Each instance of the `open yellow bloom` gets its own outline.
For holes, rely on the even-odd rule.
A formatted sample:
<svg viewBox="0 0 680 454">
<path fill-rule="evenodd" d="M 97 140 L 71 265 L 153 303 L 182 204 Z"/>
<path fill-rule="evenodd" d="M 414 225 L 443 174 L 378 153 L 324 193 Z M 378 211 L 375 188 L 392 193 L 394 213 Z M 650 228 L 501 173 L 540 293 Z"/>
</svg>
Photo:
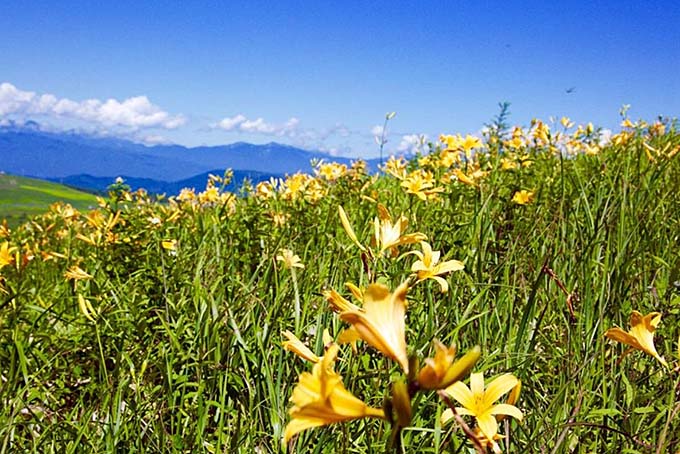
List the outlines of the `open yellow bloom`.
<svg viewBox="0 0 680 454">
<path fill-rule="evenodd" d="M 605 336 L 610 339 L 621 342 L 635 349 L 643 351 L 654 357 L 663 364 L 667 365 L 666 361 L 657 353 L 653 339 L 653 334 L 661 319 L 661 313 L 657 312 L 652 312 L 645 316 L 635 310 L 631 312 L 630 321 L 631 329 L 627 332 L 618 327 L 611 328 L 606 331 Z M 630 351 L 629 349 L 624 355 Z"/>
<path fill-rule="evenodd" d="M 419 260 L 413 263 L 411 269 L 416 275 L 418 282 L 428 279 L 434 279 L 440 284 L 441 290 L 445 294 L 448 290 L 448 282 L 440 276 L 447 273 L 464 269 L 464 264 L 457 260 L 451 260 L 439 263 L 440 255 L 440 251 L 433 251 L 429 243 L 422 241 L 421 243 L 422 252 L 418 251 L 413 251 L 409 252 L 419 257 Z"/>
<path fill-rule="evenodd" d="M 0 246 L 0 269 L 7 265 L 11 265 L 14 261 L 13 253 L 16 248 L 9 246 L 9 242 L 5 241 Z"/>
<path fill-rule="evenodd" d="M 389 212 L 382 204 L 378 204 L 378 215 L 374 220 L 374 236 L 373 241 L 380 254 L 389 249 L 394 257 L 398 254 L 397 246 L 414 243 L 427 239 L 426 235 L 419 232 L 408 234 L 403 234 L 408 225 L 408 220 L 403 215 L 394 223 Z M 340 219 L 343 227 L 350 239 L 363 251 L 373 255 L 373 252 L 369 250 L 359 242 L 358 238 L 351 225 L 348 217 L 341 205 L 338 209 Z"/>
<path fill-rule="evenodd" d="M 295 254 L 291 250 L 287 249 L 281 249 L 280 254 L 276 258 L 277 260 L 282 262 L 285 267 L 289 269 L 296 268 L 304 268 L 304 264 L 302 264 L 299 256 Z"/>
<path fill-rule="evenodd" d="M 405 322 L 406 294 L 408 290 L 408 285 L 405 281 L 392 294 L 385 285 L 377 283 L 369 285 L 363 293 L 363 307 L 340 312 L 340 319 L 351 324 L 354 330 L 360 338 L 388 357 L 398 362 L 404 371 L 408 373 L 409 368 L 405 337 Z"/>
<path fill-rule="evenodd" d="M 517 204 L 522 205 L 530 204 L 534 199 L 534 192 L 525 190 L 521 190 L 514 193 L 511 201 Z"/>
<path fill-rule="evenodd" d="M 481 432 L 487 440 L 494 440 L 498 431 L 497 415 L 507 415 L 521 420 L 523 416 L 521 411 L 513 405 L 508 403 L 500 404 L 494 404 L 501 396 L 519 385 L 519 380 L 511 374 L 504 374 L 492 381 L 485 390 L 483 373 L 473 373 L 470 377 L 470 387 L 459 381 L 448 387 L 444 391 L 464 407 L 457 407 L 456 411 L 462 415 L 470 415 L 475 417 L 479 428 Z M 441 416 L 442 423 L 449 421 L 453 416 L 451 409 L 447 409 Z"/>
<path fill-rule="evenodd" d="M 423 233 L 418 232 L 410 234 L 403 234 L 408 226 L 408 221 L 405 216 L 401 216 L 394 223 L 388 210 L 382 204 L 378 204 L 378 216 L 374 221 L 374 238 L 376 246 L 381 253 L 387 250 L 391 250 L 393 257 L 398 254 L 397 246 L 415 243 L 428 239 Z"/>
<path fill-rule="evenodd" d="M 423 389 L 442 389 L 459 380 L 470 371 L 477 361 L 481 353 L 479 346 L 475 347 L 467 353 L 460 360 L 454 362 L 457 349 L 453 346 L 447 347 L 439 341 L 435 340 L 435 347 L 436 351 L 434 357 L 425 359 L 425 365 L 418 373 L 417 380 L 419 387 Z"/>
<path fill-rule="evenodd" d="M 426 172 L 421 169 L 421 170 L 413 172 L 407 175 L 400 185 L 405 189 L 407 193 L 416 195 L 420 199 L 424 201 L 436 198 L 438 194 L 444 191 L 444 188 L 440 187 L 434 187 L 434 178 L 430 172 Z"/>
<path fill-rule="evenodd" d="M 385 419 L 385 415 L 382 409 L 370 407 L 347 390 L 342 383 L 342 377 L 333 370 L 333 365 L 338 353 L 339 346 L 332 344 L 320 361 L 315 364 L 311 373 L 305 372 L 300 375 L 298 384 L 294 390 L 291 399 L 293 406 L 289 412 L 291 419 L 285 429 L 284 438 L 284 444 L 288 442 L 293 436 L 304 430 L 334 423 L 367 417 L 372 417 Z"/>
</svg>

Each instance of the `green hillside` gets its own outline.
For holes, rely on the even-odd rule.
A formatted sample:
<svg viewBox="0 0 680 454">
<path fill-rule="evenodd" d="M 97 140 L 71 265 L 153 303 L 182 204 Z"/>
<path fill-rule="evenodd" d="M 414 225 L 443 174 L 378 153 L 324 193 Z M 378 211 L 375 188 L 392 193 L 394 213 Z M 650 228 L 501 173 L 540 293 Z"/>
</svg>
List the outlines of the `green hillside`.
<svg viewBox="0 0 680 454">
<path fill-rule="evenodd" d="M 79 210 L 85 210 L 92 206 L 96 205 L 96 199 L 94 195 L 72 189 L 62 185 L 35 179 L 5 174 L 0 174 L 0 220 L 7 219 L 8 223 L 15 226 L 35 215 L 44 213 L 51 204 L 58 201 L 69 203 Z"/>
</svg>

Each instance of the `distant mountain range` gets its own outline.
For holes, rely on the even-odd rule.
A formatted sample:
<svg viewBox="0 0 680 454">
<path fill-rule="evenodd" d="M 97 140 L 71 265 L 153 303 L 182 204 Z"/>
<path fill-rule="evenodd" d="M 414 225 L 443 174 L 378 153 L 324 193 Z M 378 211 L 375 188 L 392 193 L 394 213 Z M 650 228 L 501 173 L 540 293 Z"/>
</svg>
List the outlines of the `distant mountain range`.
<svg viewBox="0 0 680 454">
<path fill-rule="evenodd" d="M 174 194 L 184 187 L 204 188 L 208 173 L 222 175 L 225 169 L 234 169 L 234 185 L 239 186 L 245 177 L 255 182 L 300 171 L 308 172 L 312 170 L 310 163 L 313 159 L 349 164 L 352 160 L 272 142 L 264 145 L 258 145 L 240 142 L 221 146 L 186 147 L 178 145 L 164 145 L 148 146 L 121 139 L 103 138 L 67 132 L 55 133 L 41 131 L 38 124 L 0 126 L 0 171 L 11 174 L 34 177 L 59 182 L 84 189 L 101 190 L 113 182 L 116 177 L 122 176 L 133 189 L 143 187 L 150 192 Z M 369 168 L 376 170 L 377 160 L 368 160 Z"/>
</svg>

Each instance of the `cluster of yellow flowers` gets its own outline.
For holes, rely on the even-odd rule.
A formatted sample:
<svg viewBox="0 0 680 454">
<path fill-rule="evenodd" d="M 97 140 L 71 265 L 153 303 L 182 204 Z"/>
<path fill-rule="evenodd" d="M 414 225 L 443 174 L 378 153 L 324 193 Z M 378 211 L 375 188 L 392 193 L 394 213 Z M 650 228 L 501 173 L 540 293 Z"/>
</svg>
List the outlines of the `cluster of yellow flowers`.
<svg viewBox="0 0 680 454">
<path fill-rule="evenodd" d="M 412 285 L 432 278 L 438 283 L 442 292 L 448 291 L 448 283 L 443 276 L 451 272 L 463 270 L 465 265 L 457 260 L 440 261 L 441 251 L 434 251 L 423 232 L 405 233 L 408 226 L 407 218 L 402 215 L 395 219 L 383 205 L 378 204 L 378 213 L 373 222 L 373 235 L 369 246 L 359 240 L 344 209 L 340 206 L 338 210 L 341 223 L 350 240 L 357 246 L 373 267 L 384 257 L 397 260 L 414 254 L 417 258 L 410 268 L 413 274 L 393 291 L 383 283 L 371 282 L 364 289 L 351 283 L 346 285 L 357 305 L 332 289 L 324 291 L 324 296 L 333 312 L 349 326 L 334 339 L 327 330 L 323 331 L 324 354 L 318 357 L 290 331 L 284 331 L 283 347 L 313 364 L 312 372 L 302 372 L 291 398 L 290 421 L 285 430 L 283 443 L 287 444 L 302 430 L 362 418 L 378 418 L 389 422 L 395 435 L 411 423 L 411 403 L 416 393 L 434 389 L 450 408 L 442 414 L 442 425 L 456 416 L 475 445 L 500 452 L 497 421 L 508 415 L 522 420 L 522 412 L 514 405 L 519 395 L 520 381 L 511 374 L 502 375 L 485 387 L 482 373 L 472 374 L 469 387 L 460 381 L 471 371 L 481 354 L 480 347 L 474 347 L 457 360 L 455 346 L 448 347 L 434 339 L 435 356 L 424 359 L 422 368 L 416 355 L 409 355 L 406 339 L 406 325 L 407 294 Z M 343 344 L 352 344 L 352 351 L 356 351 L 357 341 L 362 341 L 399 365 L 404 378 L 393 380 L 384 408 L 372 407 L 348 391 L 334 366 Z M 299 257 L 289 250 L 283 250 L 278 258 L 287 268 L 302 267 Z M 469 429 L 459 415 L 470 415 L 476 419 L 476 431 Z M 399 256 L 399 247 L 419 243 L 421 250 L 413 250 Z M 512 392 L 505 403 L 495 404 L 507 392 Z M 455 407 L 451 399 L 460 403 L 463 407 Z M 376 273 L 369 270 L 369 276 L 372 281 Z"/>
</svg>

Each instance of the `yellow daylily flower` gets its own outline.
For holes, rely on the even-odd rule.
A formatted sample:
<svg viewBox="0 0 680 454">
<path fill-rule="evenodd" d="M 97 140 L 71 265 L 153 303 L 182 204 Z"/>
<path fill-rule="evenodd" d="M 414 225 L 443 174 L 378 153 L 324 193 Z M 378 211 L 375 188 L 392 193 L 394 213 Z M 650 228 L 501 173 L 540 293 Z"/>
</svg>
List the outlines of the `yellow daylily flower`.
<svg viewBox="0 0 680 454">
<path fill-rule="evenodd" d="M 444 191 L 444 188 L 440 187 L 434 187 L 434 178 L 430 172 L 426 172 L 421 169 L 421 170 L 413 172 L 407 175 L 400 185 L 405 189 L 407 193 L 415 195 L 420 199 L 424 201 L 436 198 L 438 194 Z"/>
<path fill-rule="evenodd" d="M 9 242 L 5 241 L 0 246 L 0 269 L 5 266 L 10 265 L 14 263 L 14 259 L 13 252 L 17 249 L 14 247 L 10 247 Z"/>
<path fill-rule="evenodd" d="M 294 254 L 294 252 L 288 249 L 281 249 L 280 254 L 281 255 L 277 255 L 276 260 L 282 262 L 285 267 L 289 269 L 296 268 L 304 268 L 304 264 L 301 263 L 301 259 L 298 255 Z"/>
<path fill-rule="evenodd" d="M 315 364 L 311 373 L 305 372 L 300 375 L 298 384 L 294 390 L 291 399 L 293 406 L 289 412 L 291 419 L 285 429 L 284 436 L 284 443 L 288 443 L 293 436 L 304 430 L 334 423 L 367 417 L 386 419 L 382 409 L 370 407 L 347 390 L 342 383 L 342 377 L 333 370 L 333 365 L 338 353 L 339 347 L 335 344 L 331 344 L 324 356 Z"/>
<path fill-rule="evenodd" d="M 531 203 L 534 199 L 534 191 L 521 190 L 514 193 L 512 198 L 512 202 L 521 205 L 526 205 Z"/>
<path fill-rule="evenodd" d="M 506 415 L 514 417 L 521 421 L 523 416 L 521 411 L 510 403 L 494 404 L 502 395 L 510 391 L 520 383 L 518 379 L 511 374 L 504 374 L 492 381 L 485 390 L 483 373 L 473 373 L 470 377 L 470 387 L 458 380 L 444 391 L 464 407 L 456 407 L 458 414 L 474 416 L 481 432 L 487 440 L 494 440 L 498 431 L 497 415 Z M 452 409 L 447 409 L 441 416 L 442 424 L 447 423 L 453 416 Z"/>
<path fill-rule="evenodd" d="M 409 244 L 421 241 L 427 239 L 426 235 L 419 232 L 408 234 L 403 234 L 408 225 L 408 221 L 404 215 L 400 216 L 398 220 L 394 223 L 388 210 L 382 204 L 378 204 L 378 215 L 374 220 L 374 235 L 373 242 L 379 253 L 390 250 L 394 257 L 398 254 L 397 247 L 404 244 Z M 338 209 L 340 219 L 344 229 L 350 238 L 362 251 L 367 252 L 372 255 L 374 253 L 360 243 L 350 223 L 346 213 L 340 205 Z"/>
<path fill-rule="evenodd" d="M 11 232 L 11 231 L 5 218 L 0 223 L 0 238 L 8 238 Z"/>
<path fill-rule="evenodd" d="M 340 313 L 340 319 L 352 325 L 359 337 L 388 357 L 399 363 L 405 373 L 408 373 L 409 365 L 405 337 L 405 322 L 406 294 L 408 290 L 408 285 L 405 281 L 392 294 L 385 285 L 377 283 L 369 285 L 363 294 L 363 307 L 349 310 Z"/>
<path fill-rule="evenodd" d="M 162 248 L 168 251 L 174 252 L 177 248 L 178 242 L 176 239 L 172 239 L 168 240 L 165 240 L 161 241 L 161 244 Z"/>
<path fill-rule="evenodd" d="M 459 169 L 455 169 L 454 171 L 455 175 L 460 182 L 470 186 L 471 186 L 475 187 L 479 185 L 474 181 L 474 179 L 467 175 L 461 170 Z"/>
<path fill-rule="evenodd" d="M 76 281 L 93 279 L 93 276 L 89 274 L 78 266 L 74 265 L 67 270 L 64 274 L 64 277 L 68 280 L 74 280 Z"/>
<path fill-rule="evenodd" d="M 424 360 L 425 365 L 419 372 L 417 378 L 417 382 L 420 388 L 429 390 L 442 389 L 447 387 L 459 380 L 470 371 L 480 357 L 481 351 L 478 345 L 476 346 L 457 361 L 454 362 L 456 353 L 456 349 L 453 345 L 447 348 L 444 344 L 437 340 L 434 342 L 436 351 L 433 358 L 428 358 Z"/>
<path fill-rule="evenodd" d="M 419 282 L 429 279 L 434 279 L 440 284 L 441 290 L 445 294 L 448 290 L 448 282 L 440 276 L 447 273 L 464 269 L 464 264 L 457 260 L 451 260 L 439 263 L 441 251 L 433 251 L 431 245 L 424 241 L 420 241 L 422 252 L 418 251 L 412 251 L 408 254 L 413 254 L 420 258 L 412 264 L 411 271 L 415 273 L 418 281 Z"/>
<path fill-rule="evenodd" d="M 633 310 L 630 317 L 631 329 L 627 332 L 618 327 L 611 328 L 606 331 L 605 336 L 610 339 L 623 343 L 634 349 L 640 350 L 652 356 L 666 366 L 666 362 L 657 352 L 654 343 L 653 334 L 661 320 L 661 313 L 657 312 L 652 312 L 644 316 L 640 312 Z M 630 350 L 624 353 L 625 356 Z"/>
<path fill-rule="evenodd" d="M 375 244 L 381 253 L 389 249 L 394 257 L 398 253 L 397 246 L 419 242 L 428 239 L 423 233 L 418 232 L 410 234 L 402 234 L 408 226 L 408 221 L 406 217 L 402 215 L 394 223 L 388 210 L 382 204 L 378 204 L 378 211 L 379 215 L 374 219 L 374 238 Z"/>
</svg>

